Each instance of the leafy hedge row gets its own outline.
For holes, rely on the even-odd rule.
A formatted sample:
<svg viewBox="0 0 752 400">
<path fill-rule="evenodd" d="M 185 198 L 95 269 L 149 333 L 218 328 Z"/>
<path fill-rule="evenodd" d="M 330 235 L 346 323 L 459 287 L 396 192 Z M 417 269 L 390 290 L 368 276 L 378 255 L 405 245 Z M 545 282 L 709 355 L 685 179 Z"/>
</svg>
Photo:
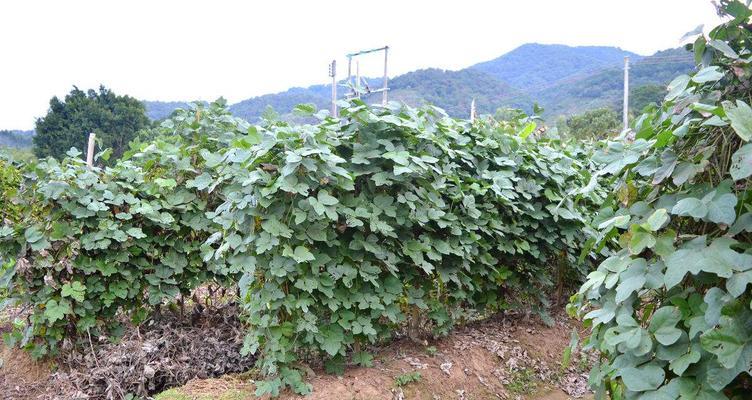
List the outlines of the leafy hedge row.
<svg viewBox="0 0 752 400">
<path fill-rule="evenodd" d="M 303 355 L 328 358 L 327 369 L 341 371 L 348 350 L 391 336 L 398 324 L 406 320 L 444 331 L 467 310 L 504 309 L 519 296 L 533 296 L 557 277 L 558 267 L 569 274 L 584 238 L 581 228 L 596 197 L 569 196 L 571 189 L 586 185 L 590 178 L 583 163 L 556 141 L 531 141 L 534 124 L 528 120 L 501 123 L 456 121 L 434 108 L 414 109 L 393 104 L 386 109 L 373 109 L 357 103 L 343 110 L 341 121 L 329 118 L 314 126 L 272 125 L 241 138 L 216 153 L 205 153 L 206 167 L 221 166 L 199 176 L 205 185 L 220 183 L 224 202 L 213 214 L 213 221 L 224 228 L 215 242 L 216 258 L 241 257 L 247 266 L 240 283 L 250 328 L 244 349 L 261 354 L 260 368 L 272 376 L 283 366 L 280 377 L 265 383 L 261 390 L 276 393 L 285 383 L 305 392 L 299 373 L 286 368 Z M 356 351 L 354 362 L 367 363 L 371 356 Z"/>
<path fill-rule="evenodd" d="M 720 10 L 731 19 L 704 36 L 698 36 L 693 46 L 700 68 L 695 74 L 678 76 L 671 84 L 663 105 L 640 117 L 635 124 L 636 140 L 606 142 L 593 158 L 601 167 L 599 174 L 619 187 L 595 220 L 600 245 L 616 248 L 589 277 L 574 300 L 592 331 L 586 343 L 604 356 L 592 371 L 591 382 L 600 399 L 609 394 L 612 399 L 748 399 L 752 390 L 752 295 L 747 285 L 752 281 L 752 194 L 748 192 L 752 167 L 752 116 L 750 82 L 752 71 L 752 33 L 746 24 L 752 14 L 749 6 L 736 1 L 723 1 Z"/>
<path fill-rule="evenodd" d="M 115 316 L 125 312 L 137 323 L 148 317 L 155 307 L 208 281 L 239 285 L 249 328 L 244 351 L 259 353 L 259 367 L 270 379 L 259 384 L 258 391 L 276 393 L 286 385 L 301 393 L 309 390 L 295 364 L 310 357 L 325 357 L 329 371 L 341 371 L 351 353 L 353 362 L 368 364 L 371 359 L 362 346 L 387 338 L 405 323 L 410 334 L 427 328 L 441 334 L 466 315 L 544 301 L 543 288 L 587 271 L 576 259 L 585 238 L 582 228 L 602 196 L 599 190 L 575 191 L 582 186 L 597 189 L 588 169 L 588 153 L 553 139 L 534 138 L 535 120 L 518 114 L 512 121 L 457 121 L 435 108 L 415 109 L 397 105 L 375 109 L 358 102 L 344 105 L 338 120 L 303 106 L 296 110 L 306 118 L 319 118 L 314 125 L 292 125 L 271 121 L 256 127 L 231 116 L 222 103 L 180 112 L 148 135 L 111 168 L 88 170 L 75 150 L 60 162 L 50 159 L 25 167 L 21 191 L 11 200 L 23 206 L 23 219 L 4 222 L 0 229 L 0 258 L 6 259 L 2 281 L 15 302 L 30 309 L 30 319 L 20 322 L 11 339 L 39 356 L 55 353 L 63 340 L 118 333 Z"/>
<path fill-rule="evenodd" d="M 29 319 L 18 326 L 10 341 L 30 350 L 36 357 L 56 353 L 61 340 L 78 336 L 116 335 L 122 328 L 114 317 L 120 312 L 127 312 L 136 324 L 149 316 L 153 307 L 188 292 L 207 280 L 231 281 L 237 278 L 242 266 L 204 262 L 200 252 L 203 242 L 217 229 L 205 214 L 216 206 L 216 199 L 191 189 L 185 182 L 194 177 L 200 151 L 217 145 L 206 140 L 224 128 L 224 122 L 182 114 L 169 123 L 174 127 L 161 132 L 171 139 L 148 145 L 111 168 L 88 170 L 78 152 L 72 149 L 61 162 L 51 158 L 24 168 L 25 178 L 20 191 L 1 200 L 21 207 L 20 218 L 3 220 L 0 230 L 0 260 L 6 260 L 0 281 L 11 296 L 3 303 L 17 303 L 31 311 Z"/>
</svg>

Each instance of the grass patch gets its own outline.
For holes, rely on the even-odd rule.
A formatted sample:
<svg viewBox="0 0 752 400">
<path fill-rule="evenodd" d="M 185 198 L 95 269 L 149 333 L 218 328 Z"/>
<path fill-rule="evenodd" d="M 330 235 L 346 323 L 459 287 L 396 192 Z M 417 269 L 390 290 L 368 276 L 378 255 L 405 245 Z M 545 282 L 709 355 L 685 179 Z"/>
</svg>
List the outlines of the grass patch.
<svg viewBox="0 0 752 400">
<path fill-rule="evenodd" d="M 536 390 L 538 383 L 534 371 L 528 368 L 523 368 L 514 372 L 511 377 L 509 382 L 505 387 L 514 393 L 522 395 L 527 394 L 532 394 Z"/>
<path fill-rule="evenodd" d="M 411 383 L 420 381 L 422 377 L 419 372 L 411 372 L 407 373 L 397 376 L 394 380 L 394 384 L 398 387 L 403 387 Z"/>
</svg>

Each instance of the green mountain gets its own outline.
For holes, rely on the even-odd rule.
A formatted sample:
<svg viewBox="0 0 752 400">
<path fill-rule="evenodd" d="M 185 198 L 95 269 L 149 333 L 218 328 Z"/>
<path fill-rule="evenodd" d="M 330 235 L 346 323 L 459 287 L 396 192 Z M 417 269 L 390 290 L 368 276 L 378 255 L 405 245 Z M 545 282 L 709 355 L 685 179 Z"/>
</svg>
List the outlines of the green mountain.
<svg viewBox="0 0 752 400">
<path fill-rule="evenodd" d="M 469 115 L 472 100 L 476 99 L 477 113 L 492 113 L 502 104 L 517 107 L 528 108 L 532 103 L 524 96 L 517 96 L 514 89 L 508 84 L 495 78 L 489 74 L 473 69 L 465 69 L 457 71 L 451 71 L 436 69 L 424 69 L 398 76 L 390 81 L 390 100 L 396 100 L 411 104 L 432 104 L 442 108 L 450 115 L 454 116 L 465 117 Z"/>
<path fill-rule="evenodd" d="M 530 43 L 521 46 L 495 59 L 473 65 L 470 68 L 484 72 L 518 89 L 529 91 L 534 90 L 536 86 L 548 85 L 556 81 L 570 77 L 574 75 L 592 72 L 607 67 L 619 66 L 623 64 L 625 55 L 635 60 L 643 56 L 614 47 L 600 46 L 583 46 L 549 45 Z"/>
<path fill-rule="evenodd" d="M 167 118 L 175 109 L 181 108 L 185 109 L 190 107 L 189 102 L 179 101 L 143 101 L 146 109 L 146 113 L 148 117 L 152 120 L 159 120 Z"/>
<path fill-rule="evenodd" d="M 688 72 L 694 68 L 691 54 L 682 49 L 667 50 L 645 57 L 615 47 L 526 44 L 493 60 L 484 62 L 456 71 L 443 70 L 432 68 L 417 70 L 390 79 L 390 100 L 399 100 L 413 105 L 429 103 L 445 109 L 452 117 L 467 117 L 472 99 L 476 99 L 478 113 L 492 113 L 500 107 L 517 107 L 531 112 L 533 101 L 537 102 L 546 109 L 545 117 L 553 118 L 559 115 L 569 115 L 598 107 L 610 107 L 620 111 L 623 82 L 622 68 L 624 56 L 629 56 L 632 61 L 630 85 L 642 103 L 659 95 L 662 89 L 676 74 Z M 329 108 L 331 85 L 320 84 L 307 87 L 295 87 L 283 92 L 253 97 L 231 105 L 230 109 L 236 115 L 254 123 L 269 106 L 286 118 L 296 104 L 311 103 L 320 108 Z M 186 107 L 186 102 L 150 102 L 146 101 L 147 115 L 153 119 L 166 118 L 176 107 Z M 380 87 L 380 79 L 368 79 L 370 87 Z M 365 99 L 370 102 L 381 102 L 378 94 Z M 348 89 L 342 85 L 338 90 L 341 99 Z"/>
<path fill-rule="evenodd" d="M 548 116 L 563 115 L 569 115 L 600 107 L 609 107 L 620 111 L 623 97 L 623 68 L 620 66 L 601 69 L 585 75 L 578 75 L 560 80 L 542 88 L 529 90 L 529 95 L 538 100 L 545 109 Z M 630 65 L 630 92 L 632 96 L 644 89 L 653 86 L 665 86 L 676 76 L 693 70 L 695 66 L 692 53 L 680 48 L 657 52 L 651 56 L 641 58 Z"/>
</svg>

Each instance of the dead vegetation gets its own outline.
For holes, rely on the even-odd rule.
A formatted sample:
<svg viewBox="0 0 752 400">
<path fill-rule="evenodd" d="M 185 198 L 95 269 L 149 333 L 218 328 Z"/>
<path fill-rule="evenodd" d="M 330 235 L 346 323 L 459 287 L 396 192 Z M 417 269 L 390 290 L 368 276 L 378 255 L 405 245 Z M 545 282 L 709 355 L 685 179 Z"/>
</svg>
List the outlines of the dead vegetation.
<svg viewBox="0 0 752 400">
<path fill-rule="evenodd" d="M 9 399 L 107 399 L 144 398 L 172 387 L 182 385 L 191 379 L 216 377 L 249 370 L 253 366 L 254 358 L 240 356 L 244 332 L 238 317 L 238 311 L 235 305 L 229 304 L 196 314 L 183 316 L 178 312 L 164 313 L 139 328 L 130 328 L 121 340 L 112 343 L 106 338 L 95 339 L 90 351 L 85 348 L 65 354 L 57 360 L 57 365 L 34 363 L 24 352 L 4 348 L 2 359 L 7 363 L 0 370 L 0 392 Z"/>
</svg>

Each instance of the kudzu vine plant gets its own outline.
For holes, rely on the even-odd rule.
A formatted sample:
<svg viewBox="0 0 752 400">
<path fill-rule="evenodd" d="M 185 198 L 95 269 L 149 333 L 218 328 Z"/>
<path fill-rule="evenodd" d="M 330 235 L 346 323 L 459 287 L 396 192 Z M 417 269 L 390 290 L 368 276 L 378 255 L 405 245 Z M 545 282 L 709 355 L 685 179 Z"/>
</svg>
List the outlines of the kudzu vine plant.
<svg viewBox="0 0 752 400">
<path fill-rule="evenodd" d="M 257 382 L 257 392 L 276 394 L 287 386 L 302 394 L 310 390 L 299 363 L 323 359 L 328 371 L 341 373 L 347 363 L 369 365 L 373 357 L 365 349 L 403 329 L 411 336 L 430 331 L 440 335 L 468 317 L 522 305 L 542 307 L 545 289 L 566 279 L 582 277 L 588 269 L 577 259 L 586 238 L 582 228 L 605 196 L 590 172 L 589 151 L 536 133 L 536 120 L 517 113 L 511 121 L 479 120 L 472 123 L 450 118 L 436 107 L 413 108 L 397 104 L 374 108 L 357 101 L 344 104 L 339 119 L 304 105 L 295 111 L 313 124 L 295 124 L 267 120 L 257 127 L 231 116 L 222 102 L 178 112 L 154 131 L 144 133 L 125 156 L 108 167 L 89 170 L 74 149 L 62 160 L 49 159 L 19 167 L 24 179 L 13 180 L 19 188 L 3 200 L 23 206 L 22 218 L 5 218 L 0 228 L 0 256 L 7 301 L 27 311 L 8 338 L 38 356 L 55 355 L 65 343 L 78 344 L 92 336 L 117 335 L 123 315 L 137 324 L 151 316 L 155 309 L 208 282 L 240 287 L 242 310 L 249 331 L 242 351 L 257 354 L 262 379 Z"/>
<path fill-rule="evenodd" d="M 274 378 L 259 384 L 259 393 L 275 393 L 288 384 L 300 393 L 308 390 L 299 371 L 290 367 L 302 360 L 324 357 L 328 371 L 341 372 L 348 360 L 367 365 L 372 357 L 363 351 L 365 346 L 390 337 L 405 320 L 410 328 L 421 324 L 443 333 L 467 311 L 499 310 L 551 284 L 560 269 L 572 273 L 584 235 L 581 227 L 600 197 L 599 189 L 584 195 L 571 192 L 591 181 L 587 166 L 577 158 L 582 155 L 553 140 L 533 141 L 534 122 L 526 118 L 509 122 L 481 121 L 474 124 L 449 118 L 437 108 L 414 109 L 396 104 L 373 109 L 357 101 L 343 109 L 339 120 L 319 113 L 320 123 L 313 125 L 268 124 L 234 140 L 229 147 L 203 154 L 208 168 L 199 176 L 204 185 L 217 182 L 225 200 L 210 216 L 222 228 L 211 241 L 217 259 L 242 258 L 245 268 L 240 287 L 250 328 L 243 350 L 261 355 L 258 366 L 263 373 Z M 298 108 L 299 112 L 312 114 L 314 109 Z"/>
<path fill-rule="evenodd" d="M 572 310 L 578 312 L 592 329 L 584 347 L 598 350 L 602 356 L 589 377 L 598 398 L 627 399 L 748 399 L 752 390 L 752 296 L 748 286 L 752 279 L 752 260 L 750 234 L 752 230 L 752 193 L 748 192 L 752 167 L 752 119 L 750 80 L 752 56 L 749 3 L 729 0 L 720 3 L 719 10 L 728 20 L 705 36 L 698 32 L 692 47 L 698 64 L 698 72 L 673 79 L 663 104 L 638 117 L 634 125 L 635 139 L 604 142 L 594 156 L 603 185 L 616 184 L 615 194 L 594 220 L 593 229 L 600 250 L 611 254 L 592 272 L 573 300 Z"/>
</svg>

